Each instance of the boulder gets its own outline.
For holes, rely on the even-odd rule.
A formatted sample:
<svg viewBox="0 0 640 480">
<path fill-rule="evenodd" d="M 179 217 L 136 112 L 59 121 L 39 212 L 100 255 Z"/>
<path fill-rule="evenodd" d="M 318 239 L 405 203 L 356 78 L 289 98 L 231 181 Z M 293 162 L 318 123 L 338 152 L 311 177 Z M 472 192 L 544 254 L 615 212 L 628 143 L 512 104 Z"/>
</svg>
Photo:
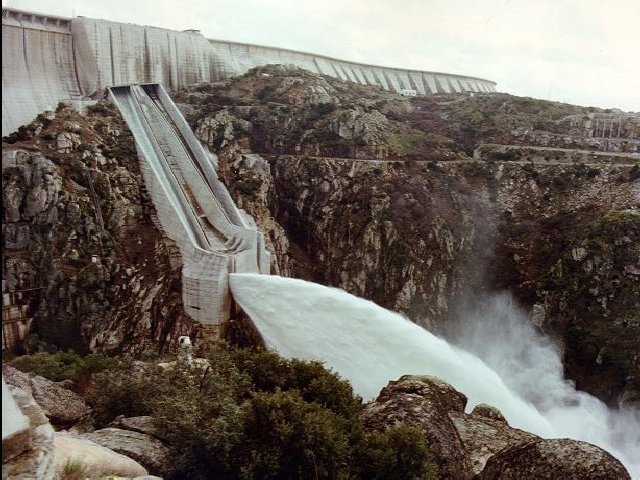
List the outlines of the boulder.
<svg viewBox="0 0 640 480">
<path fill-rule="evenodd" d="M 55 455 L 59 466 L 63 470 L 65 465 L 79 465 L 83 470 L 84 476 L 90 478 L 99 477 L 105 474 L 116 475 L 127 477 L 136 477 L 149 474 L 144 467 L 134 460 L 124 455 L 120 454 L 87 439 L 56 432 L 54 436 Z"/>
<path fill-rule="evenodd" d="M 62 386 L 43 377 L 29 373 L 22 372 L 4 363 L 1 370 L 6 383 L 23 389 L 33 396 L 34 400 L 42 409 L 47 418 L 55 425 L 72 425 L 89 414 L 91 410 L 82 397 Z"/>
<path fill-rule="evenodd" d="M 434 377 L 406 375 L 385 387 L 374 402 L 366 406 L 363 412 L 363 420 L 368 427 L 383 430 L 399 424 L 403 424 L 416 428 L 422 432 L 430 448 L 432 459 L 437 466 L 442 478 L 461 479 L 470 479 L 474 476 L 471 459 L 453 422 L 449 416 L 450 411 L 463 414 L 467 400 L 465 396 L 450 385 Z"/>
<path fill-rule="evenodd" d="M 163 442 L 156 438 L 146 434 L 138 432 L 116 428 L 106 428 L 89 433 L 85 433 L 78 437 L 89 440 L 135 460 L 147 469 L 150 473 L 165 477 L 170 477 L 173 471 L 170 460 L 170 454 L 169 449 Z"/>
<path fill-rule="evenodd" d="M 18 387 L 8 386 L 6 391 L 3 387 L 3 415 L 10 413 L 4 409 L 5 395 L 11 396 L 27 422 L 27 427 L 22 438 L 15 438 L 3 439 L 3 457 L 2 478 L 36 478 L 40 480 L 54 480 L 57 476 L 57 467 L 53 444 L 54 431 L 44 414 L 29 392 Z M 3 428 L 7 419 L 3 418 Z"/>
<path fill-rule="evenodd" d="M 478 477 L 479 480 L 519 480 L 525 478 L 581 480 L 626 480 L 631 478 L 624 466 L 614 457 L 600 448 L 585 442 L 567 439 L 535 439 L 535 440 L 506 448 L 489 458 L 483 471 Z"/>
<path fill-rule="evenodd" d="M 502 414 L 497 408 L 487 404 L 482 403 L 475 406 L 471 413 L 471 415 L 479 416 L 491 419 L 507 424 L 506 420 Z"/>
<path fill-rule="evenodd" d="M 496 408 L 486 405 L 481 408 L 476 407 L 470 415 L 459 412 L 450 412 L 449 415 L 454 424 L 471 459 L 474 473 L 479 474 L 483 470 L 488 459 L 502 449 L 537 439 L 538 437 L 530 433 L 510 427 Z"/>
<path fill-rule="evenodd" d="M 137 432 L 160 438 L 158 437 L 156 428 L 153 422 L 153 417 L 149 416 L 128 417 L 118 416 L 107 426 L 110 427 Z"/>
</svg>

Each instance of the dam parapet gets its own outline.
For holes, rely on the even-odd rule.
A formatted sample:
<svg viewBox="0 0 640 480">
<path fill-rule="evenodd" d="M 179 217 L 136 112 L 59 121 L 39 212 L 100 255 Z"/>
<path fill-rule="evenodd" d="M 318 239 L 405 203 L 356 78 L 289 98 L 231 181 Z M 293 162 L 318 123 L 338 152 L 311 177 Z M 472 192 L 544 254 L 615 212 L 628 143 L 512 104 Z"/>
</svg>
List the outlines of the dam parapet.
<svg viewBox="0 0 640 480">
<path fill-rule="evenodd" d="M 19 127 L 32 121 L 35 116 L 45 110 L 53 110 L 60 101 L 79 99 L 83 96 L 76 74 L 76 64 L 74 54 L 74 41 L 71 32 L 71 19 L 6 9 L 2 11 L 2 135 L 4 136 L 14 131 Z"/>
</svg>

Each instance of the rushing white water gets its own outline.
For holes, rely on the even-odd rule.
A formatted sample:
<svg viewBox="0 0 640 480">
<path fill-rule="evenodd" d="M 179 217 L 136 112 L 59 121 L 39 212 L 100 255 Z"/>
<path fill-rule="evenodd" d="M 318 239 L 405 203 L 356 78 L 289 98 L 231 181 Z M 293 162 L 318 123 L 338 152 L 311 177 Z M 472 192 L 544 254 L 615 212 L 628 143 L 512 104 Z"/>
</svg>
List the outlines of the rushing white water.
<svg viewBox="0 0 640 480">
<path fill-rule="evenodd" d="M 599 445 L 617 455 L 634 474 L 634 478 L 640 478 L 640 411 L 631 409 L 611 410 L 602 402 L 591 395 L 576 390 L 573 384 L 564 378 L 560 349 L 547 337 L 536 332 L 526 314 L 516 304 L 509 293 L 503 292 L 481 301 L 462 315 L 455 333 L 449 337 L 455 344 L 478 356 L 500 376 L 511 390 L 537 407 L 552 425 L 557 434 Z"/>
<path fill-rule="evenodd" d="M 576 392 L 562 378 L 562 371 L 544 367 L 542 372 L 535 366 L 540 354 L 558 357 L 556 350 L 549 349 L 527 356 L 525 337 L 516 348 L 514 337 L 498 337 L 484 352 L 502 348 L 506 353 L 487 357 L 491 363 L 509 363 L 510 349 L 515 347 L 522 360 L 513 362 L 496 372 L 475 355 L 453 346 L 406 319 L 371 302 L 351 295 L 343 291 L 300 280 L 274 276 L 243 274 L 231 274 L 230 286 L 235 299 L 253 320 L 268 345 L 286 357 L 320 360 L 350 381 L 355 391 L 366 400 L 374 398 L 383 386 L 405 374 L 423 374 L 436 376 L 446 381 L 469 397 L 467 412 L 479 403 L 487 403 L 498 408 L 513 427 L 527 430 L 544 437 L 567 437 L 588 441 L 603 447 L 622 461 L 634 477 L 640 475 L 640 450 L 634 416 L 617 417 L 595 398 Z M 527 392 L 542 400 L 536 408 L 527 398 Z M 534 363 L 522 371 L 517 370 L 530 363 Z M 626 429 L 620 429 L 620 424 L 627 422 Z M 520 331 L 524 336 L 532 333 Z"/>
</svg>

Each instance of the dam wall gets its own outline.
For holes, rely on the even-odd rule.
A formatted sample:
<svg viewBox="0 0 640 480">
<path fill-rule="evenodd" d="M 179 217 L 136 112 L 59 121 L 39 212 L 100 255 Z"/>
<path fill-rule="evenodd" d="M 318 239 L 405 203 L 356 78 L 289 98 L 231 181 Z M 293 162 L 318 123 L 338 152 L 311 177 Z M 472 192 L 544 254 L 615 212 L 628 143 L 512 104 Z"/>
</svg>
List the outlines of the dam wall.
<svg viewBox="0 0 640 480">
<path fill-rule="evenodd" d="M 60 100 L 77 99 L 82 97 L 76 74 L 73 50 L 74 46 L 73 37 L 70 33 L 71 19 L 56 17 L 3 9 L 2 24 L 2 135 L 4 136 L 16 130 L 20 126 L 31 122 L 37 114 L 48 109 L 54 109 Z"/>
<path fill-rule="evenodd" d="M 404 90 L 413 90 L 422 95 L 443 93 L 480 92 L 495 92 L 495 82 L 479 78 L 452 74 L 395 68 L 357 63 L 309 53 L 279 48 L 218 40 L 209 40 L 214 50 L 219 64 L 218 73 L 222 78 L 240 75 L 252 68 L 269 64 L 278 64 L 293 65 L 317 73 L 364 85 L 376 85 L 386 90 L 400 92 Z"/>
<path fill-rule="evenodd" d="M 174 90 L 189 84 L 215 81 L 221 78 L 217 75 L 218 67 L 210 44 L 202 35 L 190 32 L 182 32 L 148 26 L 141 26 L 79 17 L 71 20 L 71 33 L 76 43 L 76 67 L 80 83 L 86 96 L 100 94 L 106 87 L 142 83 L 161 83 L 167 88 Z"/>
<path fill-rule="evenodd" d="M 2 29 L 2 80 L 3 84 L 2 113 L 2 136 L 8 135 L 46 109 L 55 107 L 58 102 L 100 97 L 106 87 L 142 83 L 160 83 L 172 91 L 189 84 L 216 81 L 244 74 L 252 68 L 269 64 L 293 65 L 318 73 L 365 85 L 376 85 L 391 91 L 413 90 L 422 95 L 462 92 L 495 92 L 495 82 L 475 77 L 443 73 L 393 68 L 356 63 L 314 54 L 278 48 L 217 40 L 209 40 L 196 30 L 180 31 L 79 17 L 67 18 L 3 8 Z"/>
</svg>

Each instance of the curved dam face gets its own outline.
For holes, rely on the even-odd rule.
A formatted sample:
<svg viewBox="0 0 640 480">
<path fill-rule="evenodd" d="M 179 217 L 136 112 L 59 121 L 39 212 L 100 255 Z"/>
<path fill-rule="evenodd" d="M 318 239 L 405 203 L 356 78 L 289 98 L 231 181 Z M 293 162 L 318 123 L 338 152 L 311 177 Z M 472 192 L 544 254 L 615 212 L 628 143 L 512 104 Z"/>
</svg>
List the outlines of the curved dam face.
<svg viewBox="0 0 640 480">
<path fill-rule="evenodd" d="M 376 85 L 391 91 L 411 90 L 423 95 L 459 92 L 495 92 L 495 82 L 474 77 L 442 73 L 383 67 L 350 62 L 314 54 L 270 47 L 207 39 L 197 31 L 179 31 L 79 17 L 66 18 L 3 8 L 2 29 L 2 78 L 3 84 L 2 107 L 3 118 L 2 135 L 6 135 L 32 120 L 38 113 L 56 106 L 58 102 L 101 96 L 106 87 L 139 83 L 159 83 L 173 90 L 189 84 L 215 81 L 243 74 L 252 68 L 269 64 L 284 64 L 297 66 L 318 73 L 365 85 Z"/>
<path fill-rule="evenodd" d="M 31 122 L 36 115 L 46 109 L 55 108 L 59 101 L 80 98 L 82 94 L 77 80 L 73 49 L 73 38 L 70 32 L 71 19 L 33 14 L 29 14 L 3 9 L 2 30 L 2 136 L 7 135 L 22 125 Z"/>
</svg>

